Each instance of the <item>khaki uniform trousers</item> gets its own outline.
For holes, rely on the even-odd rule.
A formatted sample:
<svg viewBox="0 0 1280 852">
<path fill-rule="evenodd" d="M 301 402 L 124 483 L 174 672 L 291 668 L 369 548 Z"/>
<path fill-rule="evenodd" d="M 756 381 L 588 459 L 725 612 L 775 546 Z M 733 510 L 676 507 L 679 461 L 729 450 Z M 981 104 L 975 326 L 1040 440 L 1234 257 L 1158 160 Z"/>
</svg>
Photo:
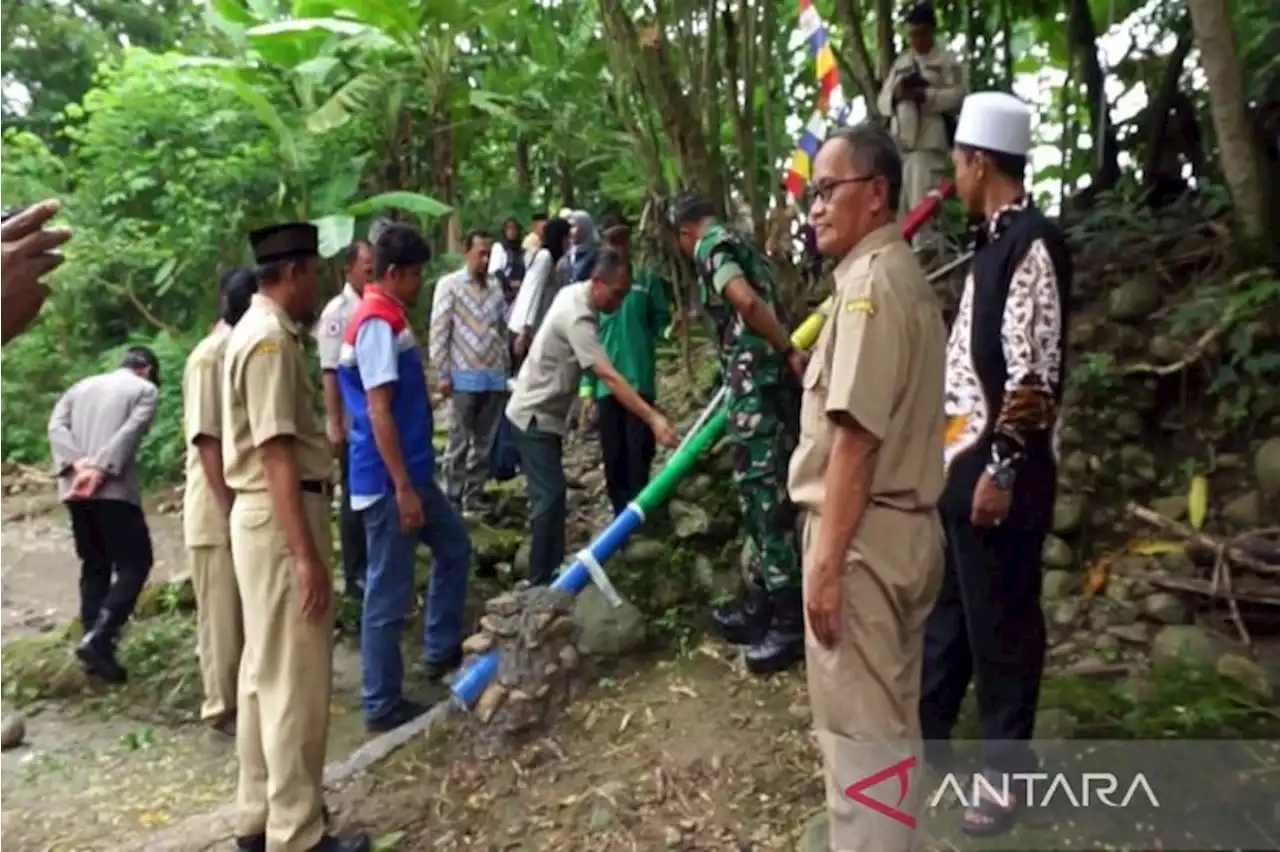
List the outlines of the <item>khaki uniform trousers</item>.
<svg viewBox="0 0 1280 852">
<path fill-rule="evenodd" d="M 909 513 L 873 505 L 868 507 L 858 534 L 857 553 L 847 556 L 842 575 L 843 611 L 840 639 L 835 649 L 822 648 L 806 623 L 806 669 L 815 733 L 824 762 L 831 851 L 836 852 L 903 852 L 913 847 L 913 824 L 924 792 L 918 708 L 923 658 L 924 625 L 941 586 L 944 562 L 942 530 L 935 512 Z M 845 793 L 852 785 L 879 773 L 886 773 L 883 781 L 868 784 L 860 794 L 884 804 L 881 808 L 870 807 Z M 816 539 L 820 517 L 810 514 L 805 520 L 805 555 Z M 807 563 L 804 577 L 806 592 L 810 579 Z M 901 763 L 914 757 L 915 764 Z"/>
<path fill-rule="evenodd" d="M 903 153 L 903 188 L 900 208 L 904 214 L 914 210 L 947 175 L 948 158 L 945 152 L 931 150 L 912 150 Z M 940 233 L 931 220 L 924 224 L 913 239 L 913 247 L 919 250 L 926 249 L 940 255 L 943 247 Z"/>
<path fill-rule="evenodd" d="M 230 545 L 188 547 L 188 565 L 192 577 L 197 609 L 197 638 L 204 697 L 201 713 L 202 721 L 216 722 L 236 714 L 237 705 L 237 683 L 244 638 L 239 589 L 234 570 Z"/>
<path fill-rule="evenodd" d="M 324 833 L 322 790 L 329 720 L 332 677 L 333 607 L 320 620 L 308 621 L 301 612 L 295 563 L 267 492 L 238 492 L 231 513 L 232 555 L 244 605 L 245 646 L 240 670 L 237 745 L 240 764 L 237 833 L 244 835 L 266 832 L 268 852 L 300 852 L 318 844 Z M 329 519 L 329 499 L 306 491 L 301 496 L 308 523 L 326 572 L 331 571 L 332 535 Z"/>
</svg>

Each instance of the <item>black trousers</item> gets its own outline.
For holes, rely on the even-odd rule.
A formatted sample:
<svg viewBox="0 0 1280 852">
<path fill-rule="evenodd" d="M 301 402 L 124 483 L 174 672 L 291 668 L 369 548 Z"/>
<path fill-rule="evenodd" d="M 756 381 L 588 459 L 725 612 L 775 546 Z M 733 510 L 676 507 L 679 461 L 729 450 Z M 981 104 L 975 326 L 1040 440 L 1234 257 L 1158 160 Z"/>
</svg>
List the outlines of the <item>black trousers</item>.
<svg viewBox="0 0 1280 852">
<path fill-rule="evenodd" d="M 978 528 L 965 521 L 944 517 L 947 545 L 944 584 L 926 626 L 920 719 L 929 760 L 945 764 L 951 757 L 947 744 L 971 679 L 975 681 L 985 768 L 1006 772 L 1036 771 L 1038 764 L 1026 741 L 1032 737 L 1046 650 L 1046 629 L 1041 604 L 1041 551 L 1047 531 L 1010 528 Z"/>
<path fill-rule="evenodd" d="M 531 549 L 528 581 L 536 586 L 549 584 L 564 561 L 566 545 L 565 527 L 567 516 L 567 486 L 563 466 L 563 438 L 558 434 L 537 430 L 536 418 L 524 432 L 516 428 L 521 467 L 527 478 L 531 507 Z"/>
<path fill-rule="evenodd" d="M 143 511 L 140 506 L 120 500 L 90 499 L 67 502 L 77 555 L 81 561 L 80 590 L 80 617 L 85 631 L 96 628 L 105 640 L 113 642 L 130 617 L 153 566 L 153 548 Z"/>
<path fill-rule="evenodd" d="M 367 552 L 364 526 L 360 514 L 352 509 L 349 482 L 349 466 L 348 455 L 345 448 L 339 453 L 342 483 L 342 498 L 339 517 L 339 531 L 344 583 L 344 594 L 362 600 L 367 566 Z"/>
<path fill-rule="evenodd" d="M 608 496 L 615 514 L 619 515 L 649 482 L 651 465 L 656 449 L 655 439 L 650 428 L 639 418 L 623 407 L 613 395 L 600 398 L 597 404 L 598 425 Z"/>
</svg>

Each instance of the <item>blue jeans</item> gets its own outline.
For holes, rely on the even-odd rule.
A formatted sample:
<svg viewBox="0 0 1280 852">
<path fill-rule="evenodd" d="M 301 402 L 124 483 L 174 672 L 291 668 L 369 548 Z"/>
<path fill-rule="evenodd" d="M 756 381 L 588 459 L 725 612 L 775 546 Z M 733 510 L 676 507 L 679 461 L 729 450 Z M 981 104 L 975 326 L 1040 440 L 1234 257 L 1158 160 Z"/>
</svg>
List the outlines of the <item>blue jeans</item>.
<svg viewBox="0 0 1280 852">
<path fill-rule="evenodd" d="M 409 535 L 401 531 L 398 507 L 393 493 L 362 511 L 369 557 L 361 627 L 362 697 L 367 719 L 379 718 L 392 710 L 401 698 L 403 668 L 400 641 L 406 619 L 415 598 L 415 557 L 418 543 L 428 545 L 434 557 L 423 630 L 424 655 L 427 662 L 444 661 L 461 646 L 471 547 L 468 532 L 440 487 L 433 482 L 416 490 L 423 508 L 424 526 Z"/>
</svg>

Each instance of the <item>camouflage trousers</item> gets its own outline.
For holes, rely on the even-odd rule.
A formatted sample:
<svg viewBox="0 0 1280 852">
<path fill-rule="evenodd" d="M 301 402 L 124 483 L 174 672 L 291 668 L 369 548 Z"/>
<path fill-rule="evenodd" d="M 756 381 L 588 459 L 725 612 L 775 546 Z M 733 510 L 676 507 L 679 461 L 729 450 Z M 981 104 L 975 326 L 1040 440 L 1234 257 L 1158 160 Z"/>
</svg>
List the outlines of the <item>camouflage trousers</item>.
<svg viewBox="0 0 1280 852">
<path fill-rule="evenodd" d="M 796 533 L 796 510 L 787 495 L 787 474 L 790 457 L 797 443 L 799 398 L 785 369 L 761 362 L 757 352 L 743 352 L 733 357 L 728 370 L 728 437 L 734 465 L 733 479 L 752 556 L 751 571 L 770 592 L 799 587 L 801 582 L 799 554 Z"/>
</svg>

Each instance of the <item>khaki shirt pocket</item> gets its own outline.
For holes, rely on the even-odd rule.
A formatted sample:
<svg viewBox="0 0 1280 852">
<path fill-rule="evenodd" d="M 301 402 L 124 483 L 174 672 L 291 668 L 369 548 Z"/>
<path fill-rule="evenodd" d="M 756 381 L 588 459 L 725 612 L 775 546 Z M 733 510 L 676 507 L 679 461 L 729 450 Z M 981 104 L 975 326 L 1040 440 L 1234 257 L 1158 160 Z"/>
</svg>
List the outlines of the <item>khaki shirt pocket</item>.
<svg viewBox="0 0 1280 852">
<path fill-rule="evenodd" d="M 804 434 L 813 436 L 822 428 L 825 415 L 826 399 L 828 384 L 824 362 L 819 351 L 809 362 L 802 379 L 803 390 L 801 427 Z"/>
</svg>

